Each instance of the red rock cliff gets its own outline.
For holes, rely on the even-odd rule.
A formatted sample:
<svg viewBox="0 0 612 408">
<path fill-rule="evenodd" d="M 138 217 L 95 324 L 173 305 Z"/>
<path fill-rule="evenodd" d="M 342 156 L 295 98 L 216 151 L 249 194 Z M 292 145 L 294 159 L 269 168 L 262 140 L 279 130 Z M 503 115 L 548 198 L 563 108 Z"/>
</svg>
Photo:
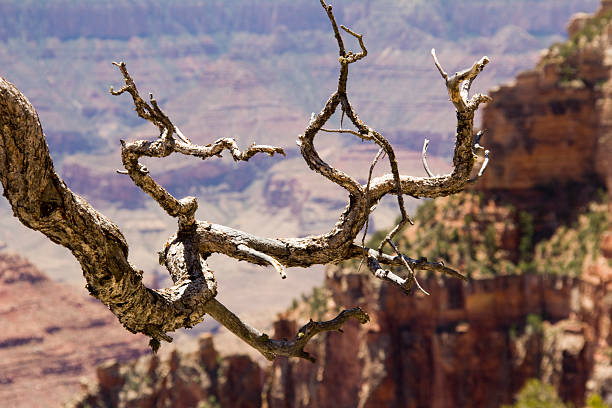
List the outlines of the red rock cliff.
<svg viewBox="0 0 612 408">
<path fill-rule="evenodd" d="M 512 84 L 502 86 L 490 92 L 493 101 L 484 108 L 482 127 L 487 130 L 483 143 L 492 150 L 492 161 L 486 174 L 476 185 L 477 190 L 496 195 L 547 220 L 549 231 L 561 224 L 592 196 L 594 190 L 602 187 L 612 192 L 612 91 L 610 50 L 612 46 L 612 2 L 604 1 L 598 12 L 591 16 L 583 14 L 576 15 L 568 25 L 570 40 L 565 43 L 553 45 L 543 55 L 535 69 L 519 74 Z"/>
<path fill-rule="evenodd" d="M 512 401 L 512 397 L 528 378 L 539 377 L 556 386 L 563 399 L 582 407 L 588 380 L 594 376 L 594 367 L 606 345 L 610 344 L 609 326 L 612 303 L 599 301 L 607 294 L 605 285 L 594 285 L 571 278 L 535 275 L 507 276 L 475 281 L 468 285 L 455 281 L 430 279 L 425 283 L 432 293 L 430 297 L 406 296 L 393 288 L 379 284 L 368 276 L 332 269 L 326 282 L 332 300 L 328 305 L 332 310 L 337 305 L 358 305 L 369 311 L 372 321 L 366 326 L 353 325 L 346 327 L 344 334 L 332 333 L 315 340 L 311 346 L 312 353 L 319 358 L 315 364 L 295 360 L 277 359 L 269 372 L 266 385 L 266 399 L 270 407 L 467 407 L 496 407 Z M 282 320 L 276 323 L 278 337 L 288 336 L 293 324 Z"/>
<path fill-rule="evenodd" d="M 527 379 L 537 377 L 555 386 L 564 400 L 582 406 L 586 394 L 596 391 L 608 397 L 612 392 L 608 351 L 612 338 L 610 331 L 612 304 L 606 285 L 585 282 L 574 278 L 536 275 L 513 275 L 475 281 L 467 286 L 458 281 L 429 279 L 423 283 L 432 291 L 431 297 L 409 296 L 366 275 L 335 268 L 329 270 L 325 286 L 328 316 L 335 314 L 336 306 L 360 306 L 369 312 L 372 321 L 366 325 L 347 324 L 343 333 L 327 333 L 313 339 L 307 350 L 318 359 L 314 364 L 304 360 L 277 358 L 264 372 L 247 356 L 218 357 L 210 337 L 201 338 L 198 352 L 190 354 L 174 352 L 165 360 L 149 356 L 126 366 L 111 364 L 98 369 L 98 379 L 74 406 L 152 407 L 157 406 L 191 407 L 203 402 L 220 402 L 221 406 L 285 408 L 314 407 L 425 407 L 429 408 L 496 407 L 509 402 Z M 275 322 L 275 338 L 292 337 L 298 326 L 294 318 L 302 314 L 299 308 Z"/>
</svg>

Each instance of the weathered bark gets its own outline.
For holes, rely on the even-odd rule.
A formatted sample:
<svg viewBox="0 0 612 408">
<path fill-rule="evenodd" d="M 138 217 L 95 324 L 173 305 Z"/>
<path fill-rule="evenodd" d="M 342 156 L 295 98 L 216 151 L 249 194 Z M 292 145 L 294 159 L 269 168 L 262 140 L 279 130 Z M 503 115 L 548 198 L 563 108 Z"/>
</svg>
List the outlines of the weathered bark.
<svg viewBox="0 0 612 408">
<path fill-rule="evenodd" d="M 162 158 L 177 153 L 208 159 L 228 149 L 234 159 L 247 161 L 256 153 L 285 154 L 280 147 L 254 145 L 242 153 L 233 139 L 223 138 L 208 146 L 193 145 L 161 110 L 151 95 L 149 104 L 142 99 L 124 63 L 116 63 L 125 79 L 125 86 L 112 94 L 117 95 L 127 92 L 132 96 L 138 115 L 159 127 L 159 138 L 153 141 L 122 142 L 122 158 L 127 175 L 171 216 L 177 218 L 178 230 L 160 253 L 160 261 L 167 269 L 174 283 L 172 287 L 160 290 L 149 289 L 142 284 L 142 273 L 127 262 L 128 246 L 119 229 L 78 195 L 71 192 L 55 171 L 36 111 L 15 86 L 0 77 L 0 180 L 16 217 L 26 226 L 42 232 L 53 241 L 68 248 L 80 263 L 91 295 L 106 304 L 128 330 L 148 335 L 155 350 L 161 340 L 172 341 L 166 333 L 181 327 L 192 327 L 209 314 L 269 359 L 279 355 L 311 358 L 303 349 L 311 337 L 322 331 L 337 330 L 351 317 L 365 323 L 369 317 L 360 309 L 348 309 L 329 322 L 312 322 L 303 327 L 292 341 L 272 340 L 242 321 L 216 300 L 216 281 L 205 260 L 211 253 L 219 253 L 259 265 L 271 265 L 285 278 L 284 267 L 334 263 L 363 256 L 373 275 L 409 290 L 416 279 L 412 269 L 426 269 L 462 278 L 461 274 L 437 262 L 413 259 L 399 253 L 391 239 L 409 221 L 403 202 L 404 193 L 415 197 L 437 197 L 460 192 L 469 180 L 475 163 L 474 148 L 479 147 L 473 133 L 473 116 L 479 104 L 489 99 L 479 94 L 468 100 L 469 86 L 488 61 L 485 56 L 471 68 L 460 72 L 449 78 L 434 57 L 457 111 L 457 134 L 452 173 L 443 176 L 415 177 L 402 176 L 392 147 L 382 134 L 364 123 L 350 104 L 346 89 L 349 65 L 363 59 L 367 54 L 362 36 L 341 25 L 340 27 L 359 41 L 361 53 L 346 51 L 331 8 L 320 0 L 330 20 L 339 48 L 340 73 L 337 90 L 333 92 L 320 113 L 314 114 L 299 141 L 303 157 L 310 168 L 345 189 L 350 201 L 329 233 L 302 238 L 264 238 L 220 225 L 194 220 L 198 201 L 193 197 L 177 199 L 156 182 L 139 160 L 142 156 Z M 373 179 L 363 186 L 349 175 L 327 164 L 318 154 L 313 140 L 320 131 L 351 133 L 379 145 L 389 159 L 392 173 Z M 353 243 L 366 224 L 373 207 L 385 194 L 396 194 L 402 219 L 376 250 Z M 357 130 L 345 129 L 329 130 L 322 128 L 339 106 Z M 406 279 L 382 268 L 380 264 L 404 266 L 408 271 Z M 384 254 L 381 249 L 386 242 L 397 251 L 395 256 Z"/>
<path fill-rule="evenodd" d="M 143 332 L 155 340 L 166 337 L 164 333 L 180 327 L 192 326 L 200 322 L 204 313 L 201 309 L 205 302 L 216 294 L 216 286 L 213 276 L 193 273 L 202 269 L 197 251 L 189 237 L 175 239 L 169 247 L 175 254 L 173 261 L 177 268 L 187 271 L 187 275 L 176 272 L 172 276 L 177 278 L 173 287 L 160 291 L 148 289 L 142 283 L 142 273 L 127 262 L 128 247 L 124 238 L 116 225 L 94 209 L 83 199 L 69 190 L 55 171 L 37 114 L 27 99 L 11 84 L 0 78 L 0 179 L 4 188 L 4 196 L 9 200 L 15 216 L 25 225 L 46 234 L 52 241 L 68 248 L 80 263 L 90 293 L 108 306 L 126 328 L 133 332 Z M 194 259 L 193 251 L 198 257 Z"/>
</svg>

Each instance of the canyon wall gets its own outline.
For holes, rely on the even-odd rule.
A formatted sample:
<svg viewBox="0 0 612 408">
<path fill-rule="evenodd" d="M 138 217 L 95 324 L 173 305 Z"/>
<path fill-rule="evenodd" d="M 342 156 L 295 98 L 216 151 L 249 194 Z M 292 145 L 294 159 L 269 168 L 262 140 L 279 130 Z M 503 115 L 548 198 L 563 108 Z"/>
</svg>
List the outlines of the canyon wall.
<svg viewBox="0 0 612 408">
<path fill-rule="evenodd" d="M 331 296 L 328 306 L 333 311 L 337 305 L 358 305 L 369 312 L 372 322 L 363 326 L 352 324 L 346 327 L 343 334 L 333 333 L 317 338 L 309 348 L 318 358 L 314 364 L 304 361 L 277 359 L 269 370 L 265 390 L 268 407 L 496 407 L 509 402 L 528 378 L 538 377 L 555 386 L 563 399 L 581 407 L 584 402 L 588 382 L 594 375 L 594 368 L 610 343 L 610 316 L 612 300 L 605 285 L 595 285 L 572 278 L 536 275 L 506 276 L 474 281 L 467 285 L 457 281 L 429 279 L 422 283 L 431 291 L 431 296 L 407 296 L 387 285 L 380 285 L 370 277 L 339 269 L 329 269 L 326 284 Z M 289 316 L 276 323 L 276 337 L 288 337 L 296 327 Z"/>
<path fill-rule="evenodd" d="M 612 3 L 605 1 L 594 15 L 578 14 L 568 23 L 569 41 L 553 45 L 546 51 L 534 69 L 520 73 L 512 83 L 498 87 L 489 93 L 494 100 L 484 108 L 482 127 L 486 132 L 483 143 L 491 150 L 492 161 L 487 172 L 474 188 L 499 201 L 510 203 L 533 214 L 539 223 L 538 228 L 544 235 L 549 234 L 557 227 L 574 218 L 578 209 L 594 198 L 594 192 L 598 189 L 612 191 L 612 129 L 611 125 L 612 91 L 610 50 L 612 46 Z"/>
<path fill-rule="evenodd" d="M 563 400 L 582 406 L 586 394 L 596 391 L 609 397 L 612 392 L 609 364 L 606 354 L 612 339 L 610 331 L 612 300 L 609 287 L 563 276 L 515 275 L 473 281 L 469 285 L 453 280 L 426 279 L 423 283 L 432 293 L 430 297 L 409 296 L 366 275 L 340 268 L 329 268 L 324 290 L 327 297 L 324 317 L 331 317 L 340 306 L 361 306 L 371 317 L 369 324 L 347 323 L 342 332 L 325 333 L 312 340 L 307 350 L 317 359 L 314 364 L 305 360 L 278 358 L 263 370 L 247 356 L 218 357 L 209 336 L 203 337 L 197 352 L 189 354 L 174 351 L 165 360 L 150 356 L 128 365 L 108 367 L 99 370 L 98 378 L 74 404 L 78 407 L 153 407 L 171 403 L 177 407 L 195 407 L 197 401 L 221 401 L 221 406 L 285 408 L 292 407 L 497 407 L 510 401 L 527 379 L 537 377 L 555 386 Z M 274 336 L 292 338 L 298 327 L 296 321 L 310 315 L 309 304 L 304 304 L 276 320 Z M 238 396 L 242 398 L 229 404 L 222 402 Z"/>
<path fill-rule="evenodd" d="M 188 34 L 209 34 L 241 31 L 258 34 L 271 32 L 281 26 L 295 30 L 327 29 L 327 21 L 319 19 L 320 5 L 318 1 L 308 0 L 279 0 L 272 2 L 257 0 L 240 1 L 236 0 L 215 0 L 163 1 L 121 0 L 103 4 L 93 1 L 74 2 L 67 0 L 53 0 L 36 5 L 10 0 L 0 4 L 0 42 L 13 38 L 36 40 L 46 37 L 55 37 L 62 40 L 89 37 L 124 40 L 137 36 L 144 37 L 156 35 L 162 32 L 175 35 Z M 436 0 L 424 3 L 414 3 L 403 1 L 380 0 L 376 2 L 337 0 L 333 4 L 338 20 L 379 17 L 383 8 L 386 14 L 401 17 L 405 24 L 441 37 L 450 37 L 458 35 L 491 35 L 509 21 L 513 21 L 517 28 L 543 35 L 556 33 L 559 26 L 565 22 L 567 16 L 596 5 L 598 0 L 585 0 L 579 4 L 566 0 L 530 2 L 519 2 L 509 9 L 503 1 L 478 0 L 458 4 Z M 384 29 L 401 31 L 401 27 L 387 27 Z M 484 20 L 475 17 L 483 14 L 489 17 Z"/>
</svg>

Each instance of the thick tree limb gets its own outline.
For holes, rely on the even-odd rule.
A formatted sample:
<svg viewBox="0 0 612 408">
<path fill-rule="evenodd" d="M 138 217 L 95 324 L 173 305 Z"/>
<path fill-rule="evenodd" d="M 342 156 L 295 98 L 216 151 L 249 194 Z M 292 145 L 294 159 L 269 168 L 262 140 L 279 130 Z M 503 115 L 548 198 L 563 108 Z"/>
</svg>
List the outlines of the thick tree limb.
<svg viewBox="0 0 612 408">
<path fill-rule="evenodd" d="M 178 239 L 169 246 L 178 252 L 174 262 L 183 272 L 171 273 L 176 285 L 160 291 L 146 288 L 142 283 L 142 272 L 134 268 L 127 260 L 128 248 L 123 236 L 117 227 L 80 197 L 69 190 L 55 171 L 37 114 L 27 99 L 10 83 L 0 77 L 0 179 L 4 189 L 3 193 L 10 203 L 15 216 L 26 226 L 42 232 L 54 242 L 67 247 L 80 263 L 90 293 L 107 305 L 129 331 L 146 333 L 155 341 L 168 338 L 164 333 L 186 326 L 193 326 L 202 320 L 204 313 L 202 305 L 216 294 L 216 283 L 211 273 L 203 271 L 202 266 L 193 262 L 194 247 L 191 242 Z"/>
<path fill-rule="evenodd" d="M 313 359 L 303 350 L 311 337 L 323 331 L 337 330 L 352 317 L 365 324 L 369 317 L 359 309 L 348 309 L 329 322 L 310 322 L 300 330 L 293 340 L 273 340 L 242 321 L 215 299 L 217 288 L 214 276 L 205 261 L 213 252 L 260 265 L 271 265 L 285 278 L 285 267 L 335 263 L 364 256 L 373 275 L 409 291 L 416 279 L 414 270 L 427 270 L 462 279 L 463 275 L 439 262 L 411 258 L 399 252 L 392 239 L 409 220 L 403 201 L 403 195 L 432 198 L 456 193 L 464 189 L 473 171 L 475 151 L 482 148 L 473 131 L 474 111 L 489 97 L 478 94 L 469 99 L 469 91 L 473 81 L 488 62 L 485 56 L 469 68 L 448 77 L 432 50 L 435 65 L 442 76 L 457 113 L 457 130 L 453 159 L 454 169 L 449 175 L 433 176 L 425 162 L 426 146 L 423 151 L 424 165 L 430 177 L 413 177 L 401 175 L 393 147 L 383 135 L 362 121 L 351 104 L 347 92 L 349 65 L 363 59 L 368 54 L 361 35 L 341 25 L 342 30 L 358 40 L 361 52 L 347 51 L 330 5 L 320 1 L 331 23 L 339 51 L 339 77 L 337 86 L 319 113 L 313 114 L 304 132 L 297 140 L 303 157 L 309 168 L 348 191 L 348 204 L 331 230 L 322 235 L 299 238 L 265 238 L 227 227 L 194 219 L 198 201 L 194 197 L 174 198 L 138 160 L 142 157 L 163 158 L 175 152 L 207 160 L 227 150 L 235 160 L 247 161 L 257 153 L 285 154 L 279 146 L 253 145 L 242 152 L 233 139 L 221 138 L 207 146 L 194 145 L 173 123 L 150 94 L 148 103 L 141 97 L 125 63 L 115 63 L 123 75 L 125 86 L 111 94 L 130 93 L 138 115 L 156 126 L 159 131 L 153 140 L 122 142 L 121 154 L 125 169 L 136 185 L 149 195 L 172 217 L 178 218 L 178 230 L 161 251 L 159 257 L 173 279 L 173 286 L 159 290 L 147 289 L 142 283 L 142 273 L 127 262 L 128 246 L 118 228 L 80 197 L 71 192 L 55 171 L 36 112 L 27 100 L 12 84 L 0 78 L 0 180 L 15 215 L 24 225 L 41 232 L 55 242 L 68 248 L 80 263 L 90 293 L 107 305 L 128 330 L 148 335 L 155 350 L 162 341 L 172 341 L 167 333 L 182 327 L 192 327 L 208 314 L 270 359 L 278 355 Z M 349 134 L 377 144 L 381 148 L 371 165 L 367 185 L 361 185 L 356 179 L 326 163 L 316 151 L 314 140 L 319 131 Z M 397 196 L 401 220 L 376 250 L 353 242 L 367 223 L 371 212 L 381 198 L 389 193 Z M 324 126 L 339 107 L 356 129 L 326 130 Z M 384 152 L 392 168 L 390 174 L 372 178 L 373 167 Z M 408 272 L 407 279 L 385 269 L 380 265 L 403 266 Z M 389 243 L 396 253 L 393 257 L 382 252 L 384 243 Z M 488 162 L 488 152 L 486 158 L 478 174 L 482 174 Z"/>
</svg>

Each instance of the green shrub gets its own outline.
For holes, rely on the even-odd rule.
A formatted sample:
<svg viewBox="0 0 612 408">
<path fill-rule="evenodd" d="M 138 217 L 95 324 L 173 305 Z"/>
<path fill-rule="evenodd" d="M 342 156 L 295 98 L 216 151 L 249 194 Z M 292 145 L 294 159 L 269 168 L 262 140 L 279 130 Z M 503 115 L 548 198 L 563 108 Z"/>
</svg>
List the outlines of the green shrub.
<svg viewBox="0 0 612 408">
<path fill-rule="evenodd" d="M 609 405 L 604 403 L 602 397 L 598 394 L 592 394 L 587 398 L 586 407 L 587 408 L 610 408 L 610 406 Z"/>
<path fill-rule="evenodd" d="M 505 405 L 501 408 L 569 408 L 569 406 L 563 403 L 554 387 L 548 384 L 546 384 L 537 379 L 529 379 L 515 397 L 515 403 L 512 405 Z"/>
<path fill-rule="evenodd" d="M 527 315 L 526 320 L 526 331 L 527 331 L 534 334 L 541 334 L 543 331 L 542 321 L 543 321 L 541 316 L 537 314 L 532 313 Z"/>
</svg>

